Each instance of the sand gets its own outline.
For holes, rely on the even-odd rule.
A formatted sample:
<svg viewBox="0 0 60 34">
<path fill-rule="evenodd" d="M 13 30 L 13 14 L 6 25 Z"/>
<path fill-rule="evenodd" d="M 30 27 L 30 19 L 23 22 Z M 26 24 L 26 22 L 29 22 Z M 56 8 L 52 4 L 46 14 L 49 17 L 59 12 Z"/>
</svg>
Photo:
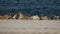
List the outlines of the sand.
<svg viewBox="0 0 60 34">
<path fill-rule="evenodd" d="M 0 34 L 60 34 L 60 21 L 58 20 L 0 20 Z"/>
</svg>

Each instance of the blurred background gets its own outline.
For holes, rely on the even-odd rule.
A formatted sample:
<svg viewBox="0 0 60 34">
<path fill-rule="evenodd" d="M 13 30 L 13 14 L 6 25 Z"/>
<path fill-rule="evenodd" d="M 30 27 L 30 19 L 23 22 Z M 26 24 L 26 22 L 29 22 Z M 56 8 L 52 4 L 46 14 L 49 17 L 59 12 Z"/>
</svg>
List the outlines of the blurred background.
<svg viewBox="0 0 60 34">
<path fill-rule="evenodd" d="M 0 0 L 0 15 L 5 15 L 7 13 L 11 13 L 12 14 L 16 13 L 21 12 L 25 15 L 28 16 L 37 15 L 41 15 L 54 16 L 52 15 L 60 16 L 60 0 Z"/>
</svg>

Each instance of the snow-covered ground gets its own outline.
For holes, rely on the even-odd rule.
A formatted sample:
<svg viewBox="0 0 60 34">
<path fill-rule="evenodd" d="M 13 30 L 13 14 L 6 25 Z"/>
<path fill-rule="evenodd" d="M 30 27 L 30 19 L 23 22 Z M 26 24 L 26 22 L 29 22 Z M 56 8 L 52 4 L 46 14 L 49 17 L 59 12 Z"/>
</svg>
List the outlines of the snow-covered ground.
<svg viewBox="0 0 60 34">
<path fill-rule="evenodd" d="M 58 20 L 0 20 L 0 34 L 60 34 L 60 21 Z"/>
</svg>

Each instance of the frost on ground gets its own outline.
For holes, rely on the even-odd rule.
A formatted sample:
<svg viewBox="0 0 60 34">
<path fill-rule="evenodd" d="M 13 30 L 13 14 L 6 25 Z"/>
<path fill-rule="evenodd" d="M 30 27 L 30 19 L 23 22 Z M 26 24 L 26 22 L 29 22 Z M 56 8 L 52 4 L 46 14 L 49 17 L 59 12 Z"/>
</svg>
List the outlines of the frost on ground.
<svg viewBox="0 0 60 34">
<path fill-rule="evenodd" d="M 51 34 L 55 33 L 60 34 L 60 21 L 58 20 L 0 20 L 0 33 L 3 32 L 4 33 L 8 33 L 6 34 L 11 33 L 9 34 L 14 33 L 20 33 L 25 34 L 23 33 L 28 34 L 32 34 L 36 33 L 36 34 L 41 33 L 45 34 L 43 33 L 47 34 L 47 33 Z"/>
</svg>

